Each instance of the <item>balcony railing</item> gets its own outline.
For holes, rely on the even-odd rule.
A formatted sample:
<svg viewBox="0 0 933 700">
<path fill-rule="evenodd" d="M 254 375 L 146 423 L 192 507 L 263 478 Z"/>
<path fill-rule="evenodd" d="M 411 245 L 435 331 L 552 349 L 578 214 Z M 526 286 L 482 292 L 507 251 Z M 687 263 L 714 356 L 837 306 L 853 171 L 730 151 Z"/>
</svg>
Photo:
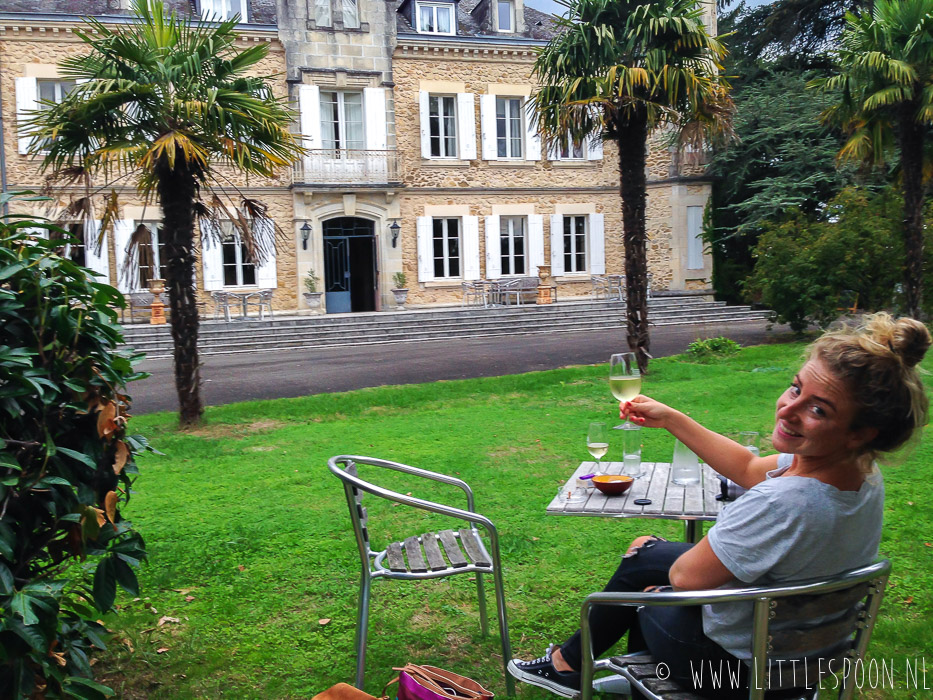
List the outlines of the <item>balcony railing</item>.
<svg viewBox="0 0 933 700">
<path fill-rule="evenodd" d="M 332 149 L 313 149 L 299 161 L 294 167 L 294 183 L 299 184 L 334 185 L 375 184 L 397 183 L 401 181 L 401 159 L 396 150 Z"/>
</svg>

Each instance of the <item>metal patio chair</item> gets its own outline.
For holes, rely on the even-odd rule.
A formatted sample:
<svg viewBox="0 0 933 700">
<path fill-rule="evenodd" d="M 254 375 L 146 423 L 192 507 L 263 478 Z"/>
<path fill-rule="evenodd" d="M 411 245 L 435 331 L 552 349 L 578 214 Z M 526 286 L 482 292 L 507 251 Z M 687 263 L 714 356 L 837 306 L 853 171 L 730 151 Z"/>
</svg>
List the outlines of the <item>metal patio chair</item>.
<svg viewBox="0 0 933 700">
<path fill-rule="evenodd" d="M 485 306 L 485 296 L 482 281 L 462 281 L 461 285 L 463 297 L 462 302 L 462 306 L 467 306 L 480 305 Z"/>
<path fill-rule="evenodd" d="M 231 318 L 229 306 L 230 302 L 230 297 L 227 292 L 219 291 L 213 291 L 211 294 L 211 298 L 214 304 L 213 315 L 214 320 L 217 320 L 219 314 L 222 314 L 226 322 L 230 322 Z"/>
<path fill-rule="evenodd" d="M 477 587 L 482 635 L 489 634 L 483 578 L 484 573 L 493 574 L 507 694 L 514 695 L 514 680 L 506 669 L 511 657 L 497 529 L 489 519 L 475 512 L 473 492 L 465 482 L 457 478 L 391 461 L 362 456 L 340 455 L 328 459 L 328 468 L 343 483 L 362 566 L 358 610 L 356 645 L 357 661 L 355 686 L 362 689 L 365 669 L 365 656 L 372 580 L 379 578 L 414 580 L 446 577 L 458 574 L 475 574 Z M 364 493 L 463 521 L 464 527 L 420 534 L 389 544 L 384 550 L 373 551 L 370 540 L 367 510 L 362 504 Z M 466 510 L 391 491 L 360 478 L 357 465 L 385 468 L 458 487 L 466 494 Z M 485 543 L 477 526 L 486 531 Z"/>
<path fill-rule="evenodd" d="M 264 319 L 263 310 L 267 310 L 270 318 L 273 318 L 272 303 L 274 289 L 265 289 L 246 295 L 244 302 L 244 318 L 250 307 L 254 307 L 258 308 L 260 321 Z"/>
<path fill-rule="evenodd" d="M 794 691 L 803 675 L 811 689 L 801 688 L 799 698 L 816 700 L 820 675 L 827 675 L 828 667 L 843 672 L 838 694 L 839 700 L 850 700 L 855 686 L 852 675 L 857 663 L 864 658 L 872 630 L 877 618 L 891 566 L 887 559 L 849 571 L 832 578 L 777 586 L 691 591 L 636 593 L 593 593 L 585 599 L 581 612 L 582 662 L 581 700 L 592 700 L 594 671 L 608 670 L 625 678 L 647 698 L 654 700 L 702 700 L 699 696 L 670 680 L 657 678 L 657 663 L 643 652 L 593 661 L 588 615 L 594 605 L 667 606 L 689 606 L 730 602 L 747 601 L 754 605 L 749 692 L 749 700 L 763 700 L 766 689 Z M 792 674 L 790 660 L 778 665 L 777 659 L 796 659 L 796 672 Z"/>
</svg>

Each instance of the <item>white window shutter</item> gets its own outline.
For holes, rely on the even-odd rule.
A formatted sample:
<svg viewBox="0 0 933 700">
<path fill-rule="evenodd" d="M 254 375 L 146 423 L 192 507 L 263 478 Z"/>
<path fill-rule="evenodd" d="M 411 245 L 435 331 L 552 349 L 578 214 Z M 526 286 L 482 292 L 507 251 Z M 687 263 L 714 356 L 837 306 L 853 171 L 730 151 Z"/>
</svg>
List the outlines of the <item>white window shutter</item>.
<svg viewBox="0 0 933 700">
<path fill-rule="evenodd" d="M 475 160 L 477 156 L 477 151 L 475 121 L 475 96 L 471 93 L 457 93 L 457 136 L 460 160 Z"/>
<path fill-rule="evenodd" d="M 365 114 L 365 140 L 366 148 L 370 150 L 387 150 L 388 146 L 387 135 L 386 103 L 386 89 L 379 87 L 374 88 L 370 87 L 363 90 L 363 98 Z"/>
<path fill-rule="evenodd" d="M 501 254 L 500 231 L 500 217 L 497 215 L 485 216 L 486 269 L 486 279 L 496 279 L 501 277 Z"/>
<path fill-rule="evenodd" d="M 301 133 L 303 137 L 303 146 L 307 149 L 321 149 L 320 96 L 320 88 L 315 85 L 299 85 L 299 108 Z M 312 160 L 310 155 L 303 156 L 305 170 L 310 171 L 312 167 Z"/>
<path fill-rule="evenodd" d="M 552 214 L 550 217 L 550 231 L 551 271 L 552 275 L 557 276 L 564 274 L 564 252 L 563 229 L 563 214 Z"/>
<path fill-rule="evenodd" d="M 602 275 L 606 273 L 605 258 L 604 214 L 594 213 L 588 216 L 590 252 L 590 274 L 595 275 Z"/>
<path fill-rule="evenodd" d="M 128 267 L 126 263 L 128 253 L 127 248 L 135 228 L 135 221 L 130 220 L 118 220 L 114 222 L 114 245 L 117 287 L 121 292 L 126 293 L 133 291 L 133 287 L 138 278 L 138 255 L 136 251 L 132 251 L 132 261 Z"/>
<path fill-rule="evenodd" d="M 424 282 L 434 280 L 433 253 L 433 217 L 423 216 L 417 218 L 416 225 L 417 241 L 418 263 L 418 278 L 419 282 Z"/>
<path fill-rule="evenodd" d="M 211 224 L 202 222 L 201 247 L 204 287 L 205 291 L 223 290 L 223 262 L 221 244 L 218 236 L 205 229 Z"/>
<path fill-rule="evenodd" d="M 105 233 L 98 249 L 98 237 L 102 221 L 94 220 L 84 235 L 85 249 L 85 262 L 87 267 L 94 271 L 99 279 L 94 281 L 110 284 L 109 271 L 110 273 L 108 237 Z"/>
<path fill-rule="evenodd" d="M 463 216 L 462 221 L 462 274 L 464 280 L 476 280 L 480 278 L 479 237 L 479 224 L 477 216 Z"/>
<path fill-rule="evenodd" d="M 526 160 L 540 161 L 542 153 L 541 144 L 541 138 L 537 129 L 537 121 L 532 101 L 528 100 L 525 104 L 524 110 L 525 114 L 525 125 L 526 129 L 525 148 Z"/>
<path fill-rule="evenodd" d="M 588 161 L 602 160 L 603 156 L 603 143 L 600 135 L 593 135 L 588 138 L 586 144 L 586 157 Z"/>
<path fill-rule="evenodd" d="M 266 258 L 264 262 L 256 265 L 256 276 L 257 286 L 263 289 L 277 288 L 276 244 L 274 223 L 268 219 L 257 221 L 254 235 L 261 237 L 263 247 L 266 251 Z"/>
<path fill-rule="evenodd" d="M 38 106 L 38 92 L 37 79 L 32 77 L 18 77 L 15 82 L 17 119 L 18 149 L 20 154 L 27 154 L 32 137 L 23 125 L 24 121 L 31 117 Z"/>
<path fill-rule="evenodd" d="M 496 95 L 480 95 L 481 134 L 482 148 L 482 158 L 485 160 L 497 160 L 496 121 Z"/>
<path fill-rule="evenodd" d="M 533 214 L 528 216 L 529 228 L 529 268 L 528 275 L 537 277 L 539 266 L 545 265 L 544 244 L 543 215 L 537 214 Z"/>
<path fill-rule="evenodd" d="M 686 268 L 692 270 L 702 270 L 704 266 L 703 252 L 704 248 L 704 244 L 702 233 L 703 206 L 686 206 L 687 232 L 687 263 Z"/>
<path fill-rule="evenodd" d="M 419 92 L 419 107 L 421 150 L 421 154 L 422 158 L 431 158 L 430 143 L 429 116 L 429 93 L 423 90 Z"/>
</svg>

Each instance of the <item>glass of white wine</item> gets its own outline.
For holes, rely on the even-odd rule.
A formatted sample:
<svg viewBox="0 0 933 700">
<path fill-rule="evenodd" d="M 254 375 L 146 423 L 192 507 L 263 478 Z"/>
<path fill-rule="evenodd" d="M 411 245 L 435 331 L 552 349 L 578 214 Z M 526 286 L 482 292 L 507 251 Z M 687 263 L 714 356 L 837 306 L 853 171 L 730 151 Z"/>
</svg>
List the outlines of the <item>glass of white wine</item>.
<svg viewBox="0 0 933 700">
<path fill-rule="evenodd" d="M 641 376 L 634 352 L 613 354 L 610 359 L 610 372 L 609 381 L 610 391 L 617 400 L 621 402 L 632 401 L 641 391 Z M 614 429 L 623 429 L 624 423 L 614 426 Z"/>
<path fill-rule="evenodd" d="M 596 472 L 600 472 L 600 459 L 607 453 L 609 445 L 607 427 L 605 423 L 601 422 L 590 422 L 586 442 L 587 449 L 596 462 Z"/>
</svg>

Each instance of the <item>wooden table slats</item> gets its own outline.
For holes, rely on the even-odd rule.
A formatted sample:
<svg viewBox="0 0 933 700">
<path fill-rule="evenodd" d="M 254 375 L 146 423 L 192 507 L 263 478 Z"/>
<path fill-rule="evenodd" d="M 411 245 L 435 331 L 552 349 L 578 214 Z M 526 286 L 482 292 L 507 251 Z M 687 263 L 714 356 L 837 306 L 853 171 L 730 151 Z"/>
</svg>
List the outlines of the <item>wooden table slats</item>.
<svg viewBox="0 0 933 700">
<path fill-rule="evenodd" d="M 682 486 L 670 483 L 670 464 L 662 462 L 644 462 L 643 467 L 644 473 L 625 494 L 618 496 L 606 496 L 594 489 L 583 491 L 587 495 L 582 499 L 562 503 L 558 497 L 553 498 L 546 510 L 547 514 L 607 517 L 650 517 L 668 519 L 714 521 L 720 513 L 721 503 L 714 498 L 719 492 L 719 481 L 714 471 L 707 464 L 701 464 L 701 479 L 698 485 Z M 575 491 L 581 488 L 576 481 L 578 476 L 596 471 L 596 462 L 588 461 L 582 463 L 565 484 Z M 624 466 L 622 462 L 601 462 L 600 469 L 603 473 L 620 474 Z M 634 499 L 649 498 L 653 502 L 646 506 L 634 505 Z"/>
</svg>

